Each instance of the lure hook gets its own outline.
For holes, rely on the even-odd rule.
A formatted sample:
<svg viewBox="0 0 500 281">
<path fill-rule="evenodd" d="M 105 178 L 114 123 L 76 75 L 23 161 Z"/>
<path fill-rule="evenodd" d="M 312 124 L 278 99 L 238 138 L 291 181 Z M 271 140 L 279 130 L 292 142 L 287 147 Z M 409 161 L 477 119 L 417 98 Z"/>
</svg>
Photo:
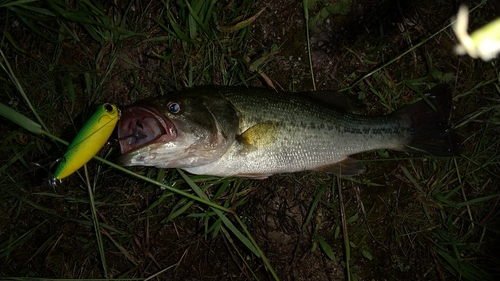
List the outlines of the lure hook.
<svg viewBox="0 0 500 281">
<path fill-rule="evenodd" d="M 63 158 L 64 157 L 61 157 L 50 163 L 48 168 L 43 165 L 40 164 L 35 162 L 29 162 L 29 164 L 30 164 L 39 168 L 40 168 L 44 169 L 47 173 L 47 179 L 48 183 L 51 187 L 55 189 L 56 185 L 62 182 L 59 180 L 53 177 L 51 171 L 56 163 L 60 162 Z"/>
</svg>

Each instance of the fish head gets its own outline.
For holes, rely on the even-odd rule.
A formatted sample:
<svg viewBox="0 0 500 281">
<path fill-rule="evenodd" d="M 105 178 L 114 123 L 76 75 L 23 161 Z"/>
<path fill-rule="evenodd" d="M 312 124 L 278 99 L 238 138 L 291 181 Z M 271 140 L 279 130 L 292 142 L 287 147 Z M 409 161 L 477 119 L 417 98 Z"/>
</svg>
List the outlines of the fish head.
<svg viewBox="0 0 500 281">
<path fill-rule="evenodd" d="M 187 91 L 167 95 L 142 101 L 124 108 L 118 124 L 118 135 L 122 156 L 118 159 L 119 163 L 125 166 L 145 166 L 187 168 L 206 164 L 214 161 L 226 152 L 234 140 L 238 124 L 238 118 L 230 103 L 221 98 L 206 96 L 201 93 Z"/>
</svg>

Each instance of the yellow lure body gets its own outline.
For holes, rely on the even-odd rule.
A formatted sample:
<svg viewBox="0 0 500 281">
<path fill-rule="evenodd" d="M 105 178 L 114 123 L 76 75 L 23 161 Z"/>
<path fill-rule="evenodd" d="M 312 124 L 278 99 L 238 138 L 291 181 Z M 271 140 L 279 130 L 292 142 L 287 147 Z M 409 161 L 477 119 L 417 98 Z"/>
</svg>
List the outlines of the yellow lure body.
<svg viewBox="0 0 500 281">
<path fill-rule="evenodd" d="M 53 181 L 62 179 L 72 174 L 88 162 L 105 144 L 111 135 L 120 117 L 120 112 L 117 106 L 109 103 L 106 103 L 99 106 L 98 108 L 83 126 L 69 146 L 61 160 L 53 175 Z"/>
</svg>

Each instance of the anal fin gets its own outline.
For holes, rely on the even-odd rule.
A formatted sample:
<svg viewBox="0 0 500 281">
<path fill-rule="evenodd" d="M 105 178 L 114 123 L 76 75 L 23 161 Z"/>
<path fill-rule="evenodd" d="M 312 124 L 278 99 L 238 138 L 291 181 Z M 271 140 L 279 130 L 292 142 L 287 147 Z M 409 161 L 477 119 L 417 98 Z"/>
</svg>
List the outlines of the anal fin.
<svg viewBox="0 0 500 281">
<path fill-rule="evenodd" d="M 348 157 L 342 161 L 317 167 L 311 170 L 324 172 L 332 174 L 348 176 L 352 176 L 360 174 L 365 171 L 365 167 L 360 160 Z"/>
<path fill-rule="evenodd" d="M 245 174 L 240 174 L 234 175 L 234 177 L 238 177 L 242 178 L 251 179 L 260 180 L 268 178 L 268 177 L 274 175 L 272 174 L 266 174 L 262 173 L 262 174 L 257 173 L 253 174 L 249 173 L 243 173 Z"/>
</svg>

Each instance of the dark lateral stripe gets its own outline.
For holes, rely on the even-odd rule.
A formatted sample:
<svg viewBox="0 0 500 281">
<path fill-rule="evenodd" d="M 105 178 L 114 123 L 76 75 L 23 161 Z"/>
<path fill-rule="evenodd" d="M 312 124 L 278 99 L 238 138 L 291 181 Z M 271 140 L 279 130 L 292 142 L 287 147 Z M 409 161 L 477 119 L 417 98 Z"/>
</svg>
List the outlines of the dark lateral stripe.
<svg viewBox="0 0 500 281">
<path fill-rule="evenodd" d="M 400 132 L 399 128 L 395 127 L 391 127 L 373 128 L 368 127 L 360 128 L 344 127 L 342 131 L 342 133 L 351 134 L 399 134 Z"/>
</svg>

